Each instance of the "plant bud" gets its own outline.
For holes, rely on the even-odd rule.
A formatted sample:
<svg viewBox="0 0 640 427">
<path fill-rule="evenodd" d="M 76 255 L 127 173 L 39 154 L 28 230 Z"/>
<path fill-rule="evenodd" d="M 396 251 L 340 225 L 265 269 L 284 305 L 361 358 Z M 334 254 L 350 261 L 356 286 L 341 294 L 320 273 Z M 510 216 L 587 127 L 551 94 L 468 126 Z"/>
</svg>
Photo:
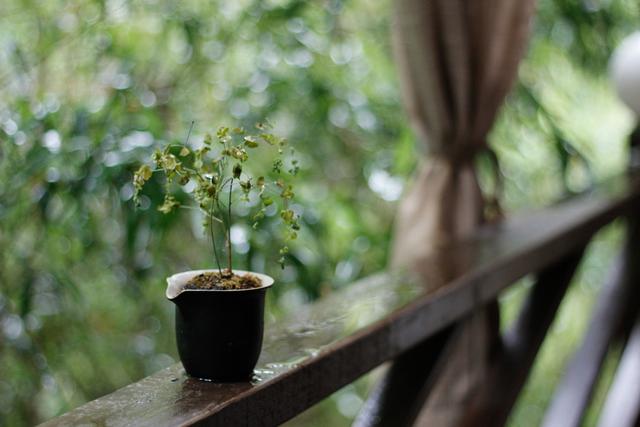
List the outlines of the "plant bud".
<svg viewBox="0 0 640 427">
<path fill-rule="evenodd" d="M 233 177 L 236 178 L 240 178 L 242 171 L 242 167 L 240 164 L 236 164 L 233 168 Z"/>
</svg>

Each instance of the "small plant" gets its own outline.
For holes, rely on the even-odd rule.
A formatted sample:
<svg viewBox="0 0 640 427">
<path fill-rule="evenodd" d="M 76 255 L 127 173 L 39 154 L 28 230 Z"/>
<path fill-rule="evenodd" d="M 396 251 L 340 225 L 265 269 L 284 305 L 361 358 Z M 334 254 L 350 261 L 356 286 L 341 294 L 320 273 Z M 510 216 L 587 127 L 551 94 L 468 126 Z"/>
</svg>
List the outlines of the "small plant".
<svg viewBox="0 0 640 427">
<path fill-rule="evenodd" d="M 287 242 L 296 239 L 299 228 L 298 217 L 289 206 L 294 196 L 293 185 L 286 179 L 297 174 L 299 169 L 298 162 L 293 156 L 294 150 L 288 146 L 287 140 L 276 136 L 268 131 L 270 126 L 260 123 L 256 125 L 257 132 L 248 132 L 241 128 L 220 127 L 215 135 L 207 134 L 200 149 L 189 148 L 189 140 L 193 127 L 192 123 L 184 144 L 169 144 L 153 153 L 152 159 L 154 166 L 144 164 L 135 172 L 133 180 L 135 189 L 134 201 L 138 206 L 140 192 L 153 173 L 160 172 L 165 176 L 164 201 L 158 210 L 167 214 L 178 208 L 198 208 L 204 215 L 203 227 L 210 237 L 218 273 L 193 281 L 193 287 L 230 288 L 253 287 L 252 283 L 245 283 L 232 273 L 231 227 L 233 223 L 232 205 L 239 202 L 251 207 L 249 216 L 255 229 L 266 214 L 268 207 L 275 206 L 283 223 L 284 245 L 280 250 L 279 264 L 284 267 L 285 256 L 288 252 Z M 273 160 L 269 162 L 270 174 L 255 175 L 252 169 L 268 158 L 266 151 L 273 151 Z M 216 234 L 222 232 L 226 241 L 226 269 L 222 267 L 220 254 L 216 242 Z M 192 198 L 195 206 L 181 206 L 174 194 L 180 190 Z"/>
</svg>

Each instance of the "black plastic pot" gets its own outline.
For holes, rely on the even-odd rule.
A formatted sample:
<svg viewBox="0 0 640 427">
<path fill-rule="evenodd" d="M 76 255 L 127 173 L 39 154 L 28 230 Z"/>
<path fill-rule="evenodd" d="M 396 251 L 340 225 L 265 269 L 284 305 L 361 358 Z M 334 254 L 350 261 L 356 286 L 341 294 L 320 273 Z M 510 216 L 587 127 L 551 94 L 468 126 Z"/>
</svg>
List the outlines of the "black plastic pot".
<svg viewBox="0 0 640 427">
<path fill-rule="evenodd" d="M 202 290 L 182 289 L 185 283 L 193 277 L 208 270 L 198 270 L 177 274 L 168 278 L 167 298 L 176 304 L 175 318 L 176 338 L 180 358 L 187 374 L 195 378 L 220 382 L 236 382 L 250 379 L 261 351 L 264 326 L 264 306 L 266 291 L 273 284 L 273 279 L 267 276 L 255 273 L 250 273 L 262 279 L 262 287 L 243 290 Z M 242 275 L 248 272 L 234 270 L 235 274 Z"/>
</svg>

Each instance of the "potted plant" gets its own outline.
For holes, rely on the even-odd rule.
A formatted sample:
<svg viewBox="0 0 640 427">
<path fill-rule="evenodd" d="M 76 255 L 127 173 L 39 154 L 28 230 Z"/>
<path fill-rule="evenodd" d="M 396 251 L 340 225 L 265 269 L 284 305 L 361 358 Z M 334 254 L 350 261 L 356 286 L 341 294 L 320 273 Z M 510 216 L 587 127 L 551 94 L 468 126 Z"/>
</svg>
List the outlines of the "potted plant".
<svg viewBox="0 0 640 427">
<path fill-rule="evenodd" d="M 188 145 L 193 126 L 193 122 L 184 144 L 169 144 L 155 151 L 152 158 L 153 166 L 144 164 L 134 173 L 135 200 L 138 204 L 140 191 L 155 172 L 164 174 L 164 203 L 157 209 L 166 214 L 180 207 L 198 209 L 203 215 L 203 226 L 211 241 L 213 259 L 216 268 L 182 272 L 167 278 L 166 297 L 176 304 L 175 322 L 178 351 L 185 370 L 190 376 L 205 380 L 222 381 L 240 381 L 249 379 L 258 360 L 262 345 L 265 293 L 273 283 L 272 278 L 263 274 L 233 269 L 233 255 L 231 239 L 231 227 L 234 222 L 233 205 L 243 203 L 255 229 L 266 214 L 277 212 L 282 222 L 285 246 L 280 249 L 280 264 L 284 264 L 284 257 L 288 251 L 287 241 L 297 238 L 298 217 L 289 206 L 294 195 L 292 186 L 286 179 L 298 173 L 298 162 L 292 156 L 293 150 L 287 147 L 287 141 L 272 134 L 264 124 L 256 125 L 257 131 L 250 133 L 241 128 L 220 127 L 214 137 L 207 133 L 201 146 L 195 150 Z M 216 241 L 217 236 L 223 237 L 226 254 L 226 266 L 221 261 L 222 257 Z M 192 203 L 182 206 L 174 196 L 183 191 Z M 264 174 L 254 174 L 255 166 L 266 165 L 271 170 Z"/>
</svg>

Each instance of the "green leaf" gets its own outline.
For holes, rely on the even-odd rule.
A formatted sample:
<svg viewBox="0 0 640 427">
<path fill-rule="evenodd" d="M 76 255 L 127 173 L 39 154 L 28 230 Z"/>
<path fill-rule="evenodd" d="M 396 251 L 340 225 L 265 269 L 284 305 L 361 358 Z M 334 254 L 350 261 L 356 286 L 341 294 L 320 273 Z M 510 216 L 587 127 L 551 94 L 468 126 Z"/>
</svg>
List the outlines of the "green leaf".
<svg viewBox="0 0 640 427">
<path fill-rule="evenodd" d="M 165 195 L 164 203 L 159 208 L 158 206 L 158 211 L 163 212 L 161 213 L 167 214 L 171 212 L 180 205 L 178 201 L 173 197 L 169 195 Z"/>
<path fill-rule="evenodd" d="M 155 164 L 159 166 L 163 153 L 161 150 L 157 149 L 158 150 L 155 150 L 152 156 L 152 159 Z"/>
<path fill-rule="evenodd" d="M 257 221 L 264 218 L 265 216 L 265 211 L 264 209 L 260 209 L 253 217 L 253 220 L 256 221 Z"/>
<path fill-rule="evenodd" d="M 278 138 L 272 134 L 264 133 L 260 135 L 261 138 L 270 145 L 276 145 L 278 142 Z"/>
<path fill-rule="evenodd" d="M 257 148 L 259 145 L 255 137 L 251 136 L 245 136 L 244 139 L 244 145 L 250 148 Z"/>
<path fill-rule="evenodd" d="M 287 223 L 291 222 L 293 220 L 294 216 L 294 212 L 290 209 L 284 209 L 286 210 L 282 210 L 280 213 L 281 218 Z"/>
<path fill-rule="evenodd" d="M 289 185 L 281 192 L 280 197 L 281 197 L 286 200 L 289 200 L 293 198 L 294 196 L 293 187 L 290 185 Z"/>
<path fill-rule="evenodd" d="M 150 167 L 147 165 L 142 165 L 135 174 L 138 177 L 144 182 L 145 182 L 150 179 L 152 175 L 152 171 Z"/>
<path fill-rule="evenodd" d="M 278 159 L 274 161 L 272 168 L 273 171 L 280 174 L 283 166 L 283 161 L 280 159 Z"/>
<path fill-rule="evenodd" d="M 230 152 L 231 156 L 243 162 L 247 160 L 248 160 L 248 153 L 242 148 L 235 147 Z"/>
<path fill-rule="evenodd" d="M 227 137 L 229 132 L 229 128 L 223 126 L 219 128 L 217 132 L 217 136 L 219 140 L 222 140 Z"/>
<path fill-rule="evenodd" d="M 178 165 L 179 163 L 176 157 L 172 154 L 164 154 L 162 157 L 161 161 L 162 167 L 166 171 L 174 171 Z"/>
</svg>

